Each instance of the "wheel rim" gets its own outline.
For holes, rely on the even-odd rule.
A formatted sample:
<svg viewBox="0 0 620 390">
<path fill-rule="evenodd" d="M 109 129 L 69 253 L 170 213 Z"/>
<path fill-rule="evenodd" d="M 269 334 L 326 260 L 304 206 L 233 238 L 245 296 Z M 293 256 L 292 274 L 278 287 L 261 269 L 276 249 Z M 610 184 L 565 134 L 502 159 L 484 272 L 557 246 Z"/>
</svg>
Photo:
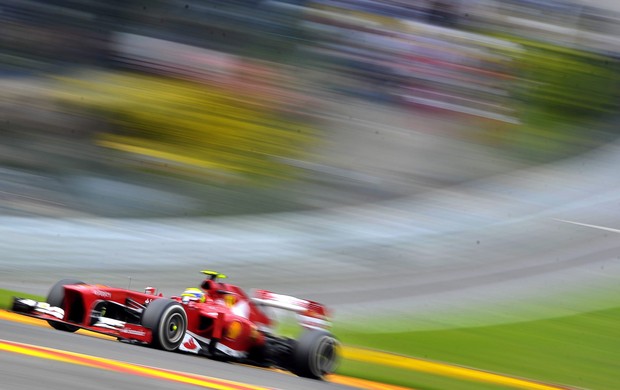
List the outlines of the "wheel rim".
<svg viewBox="0 0 620 390">
<path fill-rule="evenodd" d="M 333 371 L 336 359 L 336 340 L 330 337 L 324 337 L 318 345 L 315 356 L 315 361 L 314 367 L 316 371 L 315 374 L 320 377 L 324 375 Z"/>
<path fill-rule="evenodd" d="M 173 313 L 170 317 L 167 323 L 166 330 L 166 339 L 172 344 L 178 342 L 183 335 L 185 330 L 185 326 L 184 319 L 182 315 L 178 313 Z"/>
</svg>

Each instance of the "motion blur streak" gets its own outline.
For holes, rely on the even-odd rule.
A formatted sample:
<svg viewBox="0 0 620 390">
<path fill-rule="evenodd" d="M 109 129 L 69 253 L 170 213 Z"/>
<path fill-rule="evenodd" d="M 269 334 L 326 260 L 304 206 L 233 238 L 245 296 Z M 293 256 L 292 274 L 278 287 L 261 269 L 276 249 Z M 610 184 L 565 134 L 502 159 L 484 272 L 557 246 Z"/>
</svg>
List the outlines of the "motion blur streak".
<svg viewBox="0 0 620 390">
<path fill-rule="evenodd" d="M 15 353 L 51 360 L 121 372 L 137 375 L 165 379 L 170 381 L 196 385 L 202 387 L 219 390 L 266 390 L 266 388 L 202 376 L 165 370 L 155 368 L 136 365 L 125 362 L 121 362 L 108 359 L 54 349 L 7 341 L 8 340 L 0 340 L 0 350 Z"/>
<path fill-rule="evenodd" d="M 525 379 L 516 378 L 470 368 L 423 360 L 421 359 L 390 354 L 377 351 L 348 347 L 343 349 L 343 357 L 348 359 L 389 366 L 431 373 L 435 374 L 485 382 L 517 388 L 536 390 L 566 390 L 571 388 L 562 386 L 545 384 L 538 382 Z"/>
</svg>

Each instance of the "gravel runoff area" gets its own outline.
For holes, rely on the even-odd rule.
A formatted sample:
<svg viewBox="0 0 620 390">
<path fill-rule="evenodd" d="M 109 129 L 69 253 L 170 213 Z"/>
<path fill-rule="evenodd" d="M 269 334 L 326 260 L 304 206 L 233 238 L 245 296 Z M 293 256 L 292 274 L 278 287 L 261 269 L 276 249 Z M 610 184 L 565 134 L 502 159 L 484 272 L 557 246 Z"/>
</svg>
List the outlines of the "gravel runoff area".
<svg viewBox="0 0 620 390">
<path fill-rule="evenodd" d="M 384 314 L 409 319 L 392 325 L 393 330 L 429 329 L 523 320 L 604 308 L 619 291 L 617 279 L 620 275 L 620 234 L 566 223 L 559 219 L 620 228 L 617 210 L 620 205 L 620 177 L 616 174 L 620 161 L 620 144 L 614 143 L 577 158 L 558 163 L 509 173 L 428 192 L 417 197 L 312 212 L 195 219 L 140 219 L 0 217 L 0 287 L 43 294 L 55 280 L 70 276 L 93 282 L 136 288 L 153 284 L 166 294 L 175 294 L 200 280 L 199 269 L 210 268 L 229 274 L 231 281 L 247 288 L 267 288 L 321 301 L 333 307 L 336 319 L 347 324 Z M 373 325 L 365 321 L 360 327 Z"/>
</svg>

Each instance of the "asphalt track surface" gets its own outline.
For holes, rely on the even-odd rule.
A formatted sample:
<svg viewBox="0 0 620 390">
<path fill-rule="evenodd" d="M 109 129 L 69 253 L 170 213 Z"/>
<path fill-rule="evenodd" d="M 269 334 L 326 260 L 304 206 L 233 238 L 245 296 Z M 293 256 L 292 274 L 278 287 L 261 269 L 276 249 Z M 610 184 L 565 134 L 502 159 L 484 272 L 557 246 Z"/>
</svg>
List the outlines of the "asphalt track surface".
<svg viewBox="0 0 620 390">
<path fill-rule="evenodd" d="M 0 320 L 0 340 L 4 340 L 67 351 L 145 366 L 233 381 L 237 383 L 273 389 L 347 389 L 348 387 L 332 383 L 301 378 L 285 373 L 211 360 L 194 356 L 161 351 L 146 347 L 132 345 L 85 335 L 60 332 L 51 328 L 31 326 Z M 67 363 L 2 351 L 0 355 L 0 389 L 12 390 L 42 388 L 53 390 L 77 388 L 91 390 L 143 388 L 154 389 L 197 389 L 196 385 L 182 383 Z"/>
</svg>

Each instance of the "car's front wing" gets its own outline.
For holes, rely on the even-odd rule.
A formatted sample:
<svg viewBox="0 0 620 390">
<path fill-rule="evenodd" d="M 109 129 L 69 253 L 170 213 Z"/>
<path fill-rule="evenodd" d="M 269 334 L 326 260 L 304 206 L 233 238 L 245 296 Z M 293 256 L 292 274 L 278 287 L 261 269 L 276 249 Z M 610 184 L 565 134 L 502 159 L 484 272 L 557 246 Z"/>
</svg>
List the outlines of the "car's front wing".
<svg viewBox="0 0 620 390">
<path fill-rule="evenodd" d="M 97 317 L 93 317 L 89 324 L 85 325 L 64 320 L 65 314 L 64 310 L 58 307 L 52 306 L 45 302 L 40 302 L 27 298 L 13 297 L 12 311 L 21 314 L 37 318 L 51 322 L 59 323 L 87 330 L 112 336 L 121 339 L 141 342 L 148 344 L 152 342 L 152 333 L 150 329 L 137 324 L 128 323 L 111 318 L 101 316 Z"/>
</svg>

